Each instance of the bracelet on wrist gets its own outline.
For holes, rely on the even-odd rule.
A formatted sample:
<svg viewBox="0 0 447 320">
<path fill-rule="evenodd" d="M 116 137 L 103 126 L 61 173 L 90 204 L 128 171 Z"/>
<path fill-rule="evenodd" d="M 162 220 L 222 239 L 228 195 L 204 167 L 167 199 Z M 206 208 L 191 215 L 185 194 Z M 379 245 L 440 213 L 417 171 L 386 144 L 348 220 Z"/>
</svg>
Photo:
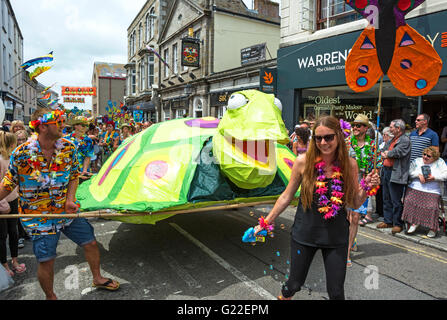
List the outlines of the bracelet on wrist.
<svg viewBox="0 0 447 320">
<path fill-rule="evenodd" d="M 362 189 L 366 192 L 367 196 L 375 196 L 380 188 L 380 186 L 378 185 L 373 187 L 369 187 L 367 184 L 365 179 L 363 179 L 360 181 L 360 185 Z"/>
<path fill-rule="evenodd" d="M 260 219 L 259 217 L 259 226 L 263 229 L 269 232 L 273 231 L 274 227 L 274 225 L 269 223 L 267 219 L 265 219 L 262 215 Z"/>
</svg>

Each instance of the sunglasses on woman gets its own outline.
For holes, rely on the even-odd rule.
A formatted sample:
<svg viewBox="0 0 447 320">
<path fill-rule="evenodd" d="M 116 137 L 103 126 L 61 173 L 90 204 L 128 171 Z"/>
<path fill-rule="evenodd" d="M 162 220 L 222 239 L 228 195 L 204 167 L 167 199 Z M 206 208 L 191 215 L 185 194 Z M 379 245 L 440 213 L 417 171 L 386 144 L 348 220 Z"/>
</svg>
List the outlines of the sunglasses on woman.
<svg viewBox="0 0 447 320">
<path fill-rule="evenodd" d="M 423 153 L 423 156 L 429 158 L 433 157 L 432 156 L 426 153 Z"/>
<path fill-rule="evenodd" d="M 337 134 L 328 134 L 330 135 L 318 136 L 314 136 L 314 140 L 315 139 L 317 143 L 321 143 L 323 139 L 327 142 L 332 142 L 334 139 L 336 135 Z"/>
</svg>

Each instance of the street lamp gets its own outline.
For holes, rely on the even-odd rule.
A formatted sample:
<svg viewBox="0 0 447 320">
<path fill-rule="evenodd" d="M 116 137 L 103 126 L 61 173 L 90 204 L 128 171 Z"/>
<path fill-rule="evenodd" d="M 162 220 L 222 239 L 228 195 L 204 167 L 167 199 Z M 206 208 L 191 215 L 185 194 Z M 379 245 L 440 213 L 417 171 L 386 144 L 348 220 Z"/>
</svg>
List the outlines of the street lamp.
<svg viewBox="0 0 447 320">
<path fill-rule="evenodd" d="M 184 90 L 184 94 L 188 96 L 189 96 L 193 93 L 193 89 L 192 85 L 188 83 L 185 87 Z"/>
</svg>

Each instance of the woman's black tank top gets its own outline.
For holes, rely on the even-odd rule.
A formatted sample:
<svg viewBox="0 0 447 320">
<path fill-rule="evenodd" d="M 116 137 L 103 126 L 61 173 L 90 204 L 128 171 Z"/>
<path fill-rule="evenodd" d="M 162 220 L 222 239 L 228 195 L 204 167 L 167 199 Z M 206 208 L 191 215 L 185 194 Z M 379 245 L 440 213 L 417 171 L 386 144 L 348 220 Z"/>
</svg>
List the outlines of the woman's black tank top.
<svg viewBox="0 0 447 320">
<path fill-rule="evenodd" d="M 319 195 L 314 192 L 314 196 L 311 208 L 305 211 L 302 206 L 301 201 L 297 208 L 297 210 L 291 234 L 293 239 L 297 242 L 301 244 L 314 247 L 333 248 L 348 246 L 349 240 L 349 223 L 347 219 L 347 214 L 344 206 L 339 211 L 338 215 L 334 218 L 327 220 L 324 219 L 324 215 L 318 212 Z M 331 179 L 326 179 L 328 186 L 328 191 L 326 195 L 330 200 L 331 184 Z"/>
</svg>

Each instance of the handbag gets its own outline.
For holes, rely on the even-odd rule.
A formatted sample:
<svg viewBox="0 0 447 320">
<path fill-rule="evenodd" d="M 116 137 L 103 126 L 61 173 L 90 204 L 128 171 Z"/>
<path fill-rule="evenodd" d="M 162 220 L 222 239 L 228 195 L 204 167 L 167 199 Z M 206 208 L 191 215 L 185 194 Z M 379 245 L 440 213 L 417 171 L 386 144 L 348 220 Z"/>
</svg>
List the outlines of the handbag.
<svg viewBox="0 0 447 320">
<path fill-rule="evenodd" d="M 13 279 L 3 266 L 3 265 L 0 264 L 0 292 L 1 292 L 11 287 L 14 283 Z"/>
</svg>

